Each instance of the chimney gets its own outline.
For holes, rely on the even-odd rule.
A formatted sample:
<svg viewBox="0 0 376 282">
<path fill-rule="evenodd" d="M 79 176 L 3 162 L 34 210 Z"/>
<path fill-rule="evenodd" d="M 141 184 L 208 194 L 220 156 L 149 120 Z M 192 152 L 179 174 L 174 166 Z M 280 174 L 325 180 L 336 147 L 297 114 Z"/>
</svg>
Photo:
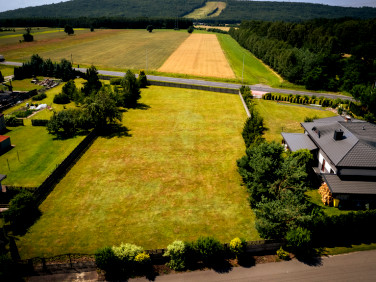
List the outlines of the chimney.
<svg viewBox="0 0 376 282">
<path fill-rule="evenodd" d="M 343 132 L 344 133 L 341 129 L 337 129 L 339 130 L 335 130 L 334 133 L 334 137 L 333 137 L 335 141 L 342 140 L 343 136 Z"/>
</svg>

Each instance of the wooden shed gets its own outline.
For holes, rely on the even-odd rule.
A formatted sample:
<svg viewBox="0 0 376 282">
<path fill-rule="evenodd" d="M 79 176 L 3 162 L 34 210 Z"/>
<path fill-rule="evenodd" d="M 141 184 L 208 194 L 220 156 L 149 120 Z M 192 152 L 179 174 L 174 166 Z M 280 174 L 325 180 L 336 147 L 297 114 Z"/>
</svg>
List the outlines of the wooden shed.
<svg viewBox="0 0 376 282">
<path fill-rule="evenodd" d="M 10 149 L 11 145 L 11 141 L 9 136 L 0 135 L 0 152 L 6 151 L 6 150 Z"/>
</svg>

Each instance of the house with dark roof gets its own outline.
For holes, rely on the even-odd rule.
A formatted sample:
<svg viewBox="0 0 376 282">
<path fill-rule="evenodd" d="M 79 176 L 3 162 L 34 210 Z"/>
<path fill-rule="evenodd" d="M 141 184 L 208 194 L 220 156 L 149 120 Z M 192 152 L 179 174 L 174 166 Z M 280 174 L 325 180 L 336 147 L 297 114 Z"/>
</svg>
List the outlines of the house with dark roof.
<svg viewBox="0 0 376 282">
<path fill-rule="evenodd" d="M 296 151 L 300 149 L 307 149 L 311 151 L 316 159 L 314 170 L 317 174 L 321 175 L 324 182 L 326 182 L 334 198 L 338 199 L 344 203 L 351 203 L 359 206 L 376 204 L 376 125 L 347 117 L 336 116 L 331 118 L 317 119 L 312 122 L 305 122 L 300 124 L 304 129 L 305 133 L 300 134 L 292 133 L 282 133 L 283 138 L 283 142 L 288 149 L 292 151 Z"/>
</svg>

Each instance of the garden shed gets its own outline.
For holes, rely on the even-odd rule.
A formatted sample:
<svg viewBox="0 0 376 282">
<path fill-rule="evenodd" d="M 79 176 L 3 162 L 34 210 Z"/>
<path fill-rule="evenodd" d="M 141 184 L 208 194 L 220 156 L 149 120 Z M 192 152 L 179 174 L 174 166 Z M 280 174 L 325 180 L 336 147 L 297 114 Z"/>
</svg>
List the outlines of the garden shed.
<svg viewBox="0 0 376 282">
<path fill-rule="evenodd" d="M 11 145 L 11 141 L 9 136 L 6 136 L 0 135 L 0 152 L 6 151 L 6 150 L 10 149 Z"/>
</svg>

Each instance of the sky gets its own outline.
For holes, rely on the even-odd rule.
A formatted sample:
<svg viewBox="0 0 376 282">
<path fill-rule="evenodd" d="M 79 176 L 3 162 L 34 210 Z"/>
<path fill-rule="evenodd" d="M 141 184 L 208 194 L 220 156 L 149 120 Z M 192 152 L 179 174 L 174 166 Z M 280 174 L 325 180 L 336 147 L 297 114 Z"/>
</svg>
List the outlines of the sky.
<svg viewBox="0 0 376 282">
<path fill-rule="evenodd" d="M 293 2 L 307 2 L 311 3 L 324 4 L 336 6 L 358 7 L 367 6 L 372 7 L 376 7 L 376 0 L 258 0 L 261 1 L 270 1 Z M 40 5 L 56 3 L 68 1 L 69 0 L 0 0 L 0 12 L 3 11 L 10 10 L 32 6 L 38 6 Z"/>
</svg>

